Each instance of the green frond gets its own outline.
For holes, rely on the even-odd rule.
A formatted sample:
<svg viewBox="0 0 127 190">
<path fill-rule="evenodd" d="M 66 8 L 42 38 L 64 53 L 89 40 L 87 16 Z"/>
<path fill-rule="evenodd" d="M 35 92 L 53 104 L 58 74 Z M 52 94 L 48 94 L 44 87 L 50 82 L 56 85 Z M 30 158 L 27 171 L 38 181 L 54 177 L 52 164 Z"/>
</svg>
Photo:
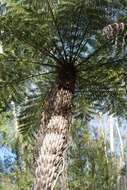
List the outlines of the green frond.
<svg viewBox="0 0 127 190">
<path fill-rule="evenodd" d="M 41 102 L 37 100 L 33 100 L 35 101 L 29 104 L 32 104 L 29 109 L 27 108 L 26 110 L 26 106 L 24 106 L 24 110 L 22 112 L 21 110 L 21 115 L 19 117 L 19 132 L 23 135 L 24 139 L 26 137 L 27 139 L 28 135 L 30 137 L 32 137 L 32 136 L 37 129 L 37 124 L 39 127 L 39 123 L 38 123 L 40 120 L 39 115 L 40 117 L 40 110 L 42 109 L 40 109 L 42 102 L 40 103 Z"/>
<path fill-rule="evenodd" d="M 22 134 L 24 139 L 28 140 L 30 138 L 35 140 L 37 130 L 38 130 L 40 124 L 42 109 L 43 111 L 43 106 L 42 104 L 44 100 L 45 96 L 39 95 L 41 96 L 30 97 L 26 100 L 24 104 L 21 105 L 19 114 L 18 118 L 19 128 L 18 128 L 20 133 Z"/>
</svg>

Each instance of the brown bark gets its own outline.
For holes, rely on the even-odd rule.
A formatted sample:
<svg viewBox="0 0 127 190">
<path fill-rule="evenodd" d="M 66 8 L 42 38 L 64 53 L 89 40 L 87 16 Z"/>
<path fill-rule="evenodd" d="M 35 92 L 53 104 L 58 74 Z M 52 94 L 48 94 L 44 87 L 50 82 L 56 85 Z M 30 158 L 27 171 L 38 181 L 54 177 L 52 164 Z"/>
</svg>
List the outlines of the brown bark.
<svg viewBox="0 0 127 190">
<path fill-rule="evenodd" d="M 38 145 L 38 150 L 37 165 L 35 173 L 36 180 L 34 189 L 37 190 L 51 190 L 54 188 L 55 182 L 62 171 L 62 169 L 64 165 L 64 153 L 65 153 L 68 146 L 68 131 L 70 126 L 71 116 L 72 99 L 74 91 L 75 81 L 75 73 L 73 68 L 67 67 L 63 67 L 59 72 L 58 78 L 54 88 L 52 90 L 46 102 L 44 107 L 44 111 L 42 115 L 41 123 L 37 141 Z"/>
<path fill-rule="evenodd" d="M 67 160 L 65 157 L 65 165 L 63 173 L 60 175 L 59 180 L 59 184 L 60 190 L 69 190 L 68 183 L 68 177 L 67 166 L 68 168 L 67 164 Z"/>
</svg>

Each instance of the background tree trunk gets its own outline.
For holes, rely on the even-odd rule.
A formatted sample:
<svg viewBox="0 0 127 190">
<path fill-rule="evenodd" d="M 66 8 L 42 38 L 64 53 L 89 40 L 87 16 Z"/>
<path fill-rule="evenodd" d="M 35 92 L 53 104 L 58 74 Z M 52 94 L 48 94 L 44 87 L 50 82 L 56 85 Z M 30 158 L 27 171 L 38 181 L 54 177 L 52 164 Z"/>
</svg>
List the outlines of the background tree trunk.
<svg viewBox="0 0 127 190">
<path fill-rule="evenodd" d="M 113 120 L 112 115 L 109 115 L 109 124 L 110 138 L 110 145 L 111 155 L 114 155 L 115 150 L 114 149 L 114 131 Z"/>
</svg>

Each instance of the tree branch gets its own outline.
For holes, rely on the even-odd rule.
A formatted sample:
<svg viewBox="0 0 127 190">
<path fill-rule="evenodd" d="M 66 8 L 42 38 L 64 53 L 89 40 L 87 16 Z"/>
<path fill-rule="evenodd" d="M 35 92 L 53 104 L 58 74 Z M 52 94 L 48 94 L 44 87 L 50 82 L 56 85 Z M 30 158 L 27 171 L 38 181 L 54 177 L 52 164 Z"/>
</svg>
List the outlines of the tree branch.
<svg viewBox="0 0 127 190">
<path fill-rule="evenodd" d="M 89 27 L 89 23 L 88 23 L 83 34 L 82 39 L 79 44 L 79 46 L 72 61 L 73 62 L 75 62 L 77 57 L 79 54 L 81 46 L 84 40 L 84 39 Z M 86 41 L 84 42 L 86 43 Z M 85 45 L 86 45 L 87 44 L 85 44 Z"/>
<path fill-rule="evenodd" d="M 95 63 L 97 64 L 93 65 L 93 64 L 88 66 L 81 71 L 86 71 L 84 72 L 88 71 L 92 71 L 101 67 L 106 66 L 110 66 L 112 68 L 114 65 L 115 67 L 116 69 L 116 65 L 117 63 L 117 65 L 121 63 L 119 62 L 126 61 L 127 61 L 127 58 L 126 57 L 122 58 L 114 60 L 110 60 L 110 59 L 103 63 L 99 64 L 102 60 L 101 60 Z M 115 65 L 112 64 L 116 63 Z"/>
<path fill-rule="evenodd" d="M 72 61 L 74 48 L 75 47 L 76 39 L 78 33 L 79 23 L 81 14 L 79 14 L 77 22 L 77 26 L 76 27 L 73 41 L 72 45 L 70 45 L 70 63 Z M 81 13 L 81 8 L 80 11 Z"/>
<path fill-rule="evenodd" d="M 47 0 L 48 5 L 53 19 L 55 27 L 56 27 L 56 30 L 60 39 L 63 49 L 65 57 L 66 62 L 67 61 L 67 57 L 64 45 L 63 39 L 62 39 L 58 25 L 54 15 L 50 4 L 49 1 L 50 0 Z"/>
<path fill-rule="evenodd" d="M 97 49 L 91 54 L 87 57 L 86 56 L 85 60 L 81 61 L 80 63 L 75 66 L 78 67 L 85 62 L 88 62 L 89 60 L 90 59 L 102 50 L 102 47 L 103 49 L 106 45 L 107 47 L 107 40 L 104 44 Z"/>
<path fill-rule="evenodd" d="M 13 82 L 13 84 L 17 83 L 15 84 L 23 82 L 30 79 L 41 76 L 46 76 L 47 74 L 56 73 L 54 72 L 44 72 L 46 73 L 41 73 L 33 75 L 27 76 L 26 77 L 19 80 L 13 80 L 9 82 L 2 82 L 5 83 L 1 85 L 0 83 L 0 88 L 3 88 L 7 86 L 12 84 Z"/>
</svg>

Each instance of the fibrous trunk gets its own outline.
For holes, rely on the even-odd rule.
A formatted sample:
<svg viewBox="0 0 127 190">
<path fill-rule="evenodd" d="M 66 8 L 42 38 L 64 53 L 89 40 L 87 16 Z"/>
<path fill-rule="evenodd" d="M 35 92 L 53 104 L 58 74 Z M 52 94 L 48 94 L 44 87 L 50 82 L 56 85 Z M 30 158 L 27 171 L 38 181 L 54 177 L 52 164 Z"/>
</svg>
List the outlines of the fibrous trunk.
<svg viewBox="0 0 127 190">
<path fill-rule="evenodd" d="M 38 150 L 37 165 L 35 174 L 36 180 L 34 188 L 36 190 L 52 190 L 58 177 L 62 171 L 62 169 L 64 166 L 64 154 L 66 151 L 68 144 L 68 132 L 71 120 L 71 113 L 72 99 L 74 91 L 75 79 L 75 73 L 73 69 L 63 68 L 59 73 L 56 83 L 52 89 L 48 98 L 45 103 L 44 107 L 44 111 L 42 114 L 41 124 L 39 132 L 37 141 L 38 143 Z"/>
</svg>

